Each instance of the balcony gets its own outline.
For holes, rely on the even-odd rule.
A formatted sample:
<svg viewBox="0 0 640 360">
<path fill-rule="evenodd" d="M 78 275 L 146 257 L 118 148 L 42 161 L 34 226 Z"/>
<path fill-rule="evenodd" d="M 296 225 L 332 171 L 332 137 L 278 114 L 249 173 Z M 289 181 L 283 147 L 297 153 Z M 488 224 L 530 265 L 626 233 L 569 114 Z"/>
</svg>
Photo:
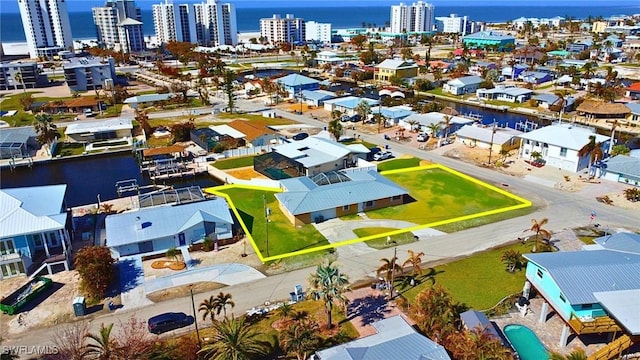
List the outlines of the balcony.
<svg viewBox="0 0 640 360">
<path fill-rule="evenodd" d="M 591 319 L 581 319 L 572 314 L 569 319 L 568 324 L 576 334 L 580 335 L 582 334 L 603 333 L 614 332 L 618 332 L 622 330 L 620 326 L 615 322 L 615 320 L 607 316 L 601 316 Z"/>
</svg>

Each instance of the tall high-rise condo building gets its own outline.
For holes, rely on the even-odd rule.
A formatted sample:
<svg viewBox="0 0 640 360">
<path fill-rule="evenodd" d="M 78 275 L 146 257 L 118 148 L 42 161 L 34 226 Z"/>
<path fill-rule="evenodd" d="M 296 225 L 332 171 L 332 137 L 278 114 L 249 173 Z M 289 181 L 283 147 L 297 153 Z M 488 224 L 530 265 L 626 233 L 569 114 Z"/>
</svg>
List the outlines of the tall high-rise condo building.
<svg viewBox="0 0 640 360">
<path fill-rule="evenodd" d="M 97 39 L 100 46 L 117 51 L 128 52 L 137 52 L 145 49 L 145 45 L 142 24 L 142 17 L 140 8 L 136 7 L 134 0 L 107 0 L 104 7 L 93 7 L 93 17 L 97 32 Z"/>
<path fill-rule="evenodd" d="M 283 18 L 279 15 L 274 14 L 272 18 L 264 18 L 260 19 L 261 36 L 268 42 L 273 44 L 280 43 L 292 43 L 305 40 L 306 36 L 305 23 L 303 19 L 299 18 L 295 18 L 292 14 L 288 14 Z"/>
<path fill-rule="evenodd" d="M 421 1 L 419 1 L 411 5 L 407 5 L 403 3 L 391 6 L 391 19 L 390 23 L 391 27 L 390 31 L 393 33 L 412 32 L 420 32 L 433 31 L 434 23 L 434 5 Z"/>
<path fill-rule="evenodd" d="M 221 3 L 216 0 L 208 0 L 200 4 L 194 4 L 195 14 L 195 25 L 197 42 L 202 45 L 206 46 L 233 45 L 237 45 L 237 26 L 235 8 L 231 3 Z"/>
<path fill-rule="evenodd" d="M 30 56 L 32 58 L 51 58 L 56 55 L 61 51 L 73 50 L 73 41 L 67 9 L 65 0 L 18 0 L 19 7 Z"/>
<path fill-rule="evenodd" d="M 196 35 L 196 27 L 195 10 L 193 4 L 182 4 L 174 5 L 172 0 L 165 0 L 165 3 L 153 5 L 152 7 L 155 33 L 158 43 L 162 44 L 171 41 L 189 42 L 194 43 L 198 42 Z"/>
<path fill-rule="evenodd" d="M 331 43 L 332 35 L 332 25 L 329 23 L 320 23 L 313 21 L 305 22 L 305 41 L 318 41 L 324 43 Z"/>
</svg>

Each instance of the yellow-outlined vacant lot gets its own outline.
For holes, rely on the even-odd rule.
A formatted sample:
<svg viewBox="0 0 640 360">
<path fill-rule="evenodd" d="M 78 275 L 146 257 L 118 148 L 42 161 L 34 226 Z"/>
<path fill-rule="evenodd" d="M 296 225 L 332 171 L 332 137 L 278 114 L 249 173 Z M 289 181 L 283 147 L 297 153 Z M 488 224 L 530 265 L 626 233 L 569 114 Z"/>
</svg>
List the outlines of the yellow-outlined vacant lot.
<svg viewBox="0 0 640 360">
<path fill-rule="evenodd" d="M 406 228 L 373 235 L 315 247 L 267 257 L 263 256 L 230 196 L 221 191 L 226 189 L 241 188 L 272 192 L 281 192 L 281 190 L 262 186 L 242 185 L 236 184 L 219 186 L 205 189 L 208 193 L 224 197 L 227 201 L 232 211 L 238 220 L 244 232 L 249 239 L 256 253 L 261 261 L 266 262 L 338 247 L 348 245 L 379 238 L 413 231 L 482 217 L 530 207 L 532 204 L 530 201 L 510 193 L 504 190 L 439 164 L 428 165 L 402 169 L 397 169 L 380 172 L 382 175 L 386 175 L 433 169 L 439 169 L 474 183 L 512 199 L 516 200 L 519 204 L 491 210 L 428 223 Z"/>
</svg>

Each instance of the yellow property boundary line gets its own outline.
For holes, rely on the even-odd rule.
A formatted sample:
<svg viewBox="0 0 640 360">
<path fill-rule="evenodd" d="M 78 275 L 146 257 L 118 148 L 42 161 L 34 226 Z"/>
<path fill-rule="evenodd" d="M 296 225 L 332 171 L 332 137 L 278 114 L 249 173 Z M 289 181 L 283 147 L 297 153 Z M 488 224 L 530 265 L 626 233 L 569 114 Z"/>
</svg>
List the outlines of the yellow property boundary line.
<svg viewBox="0 0 640 360">
<path fill-rule="evenodd" d="M 408 168 L 389 170 L 380 172 L 381 175 L 386 175 L 402 173 L 435 169 L 439 169 L 447 172 L 479 185 L 520 202 L 520 204 L 453 218 L 377 234 L 316 247 L 268 257 L 263 257 L 251 234 L 248 230 L 230 196 L 220 191 L 228 189 L 238 188 L 274 192 L 280 192 L 283 190 L 269 187 L 239 184 L 225 185 L 203 189 L 208 193 L 224 197 L 238 220 L 245 234 L 249 239 L 253 248 L 261 262 L 266 262 L 314 252 L 362 242 L 383 237 L 390 236 L 443 225 L 482 217 L 530 207 L 533 204 L 528 200 L 510 193 L 504 190 L 457 171 L 449 168 L 440 164 L 435 164 Z"/>
</svg>

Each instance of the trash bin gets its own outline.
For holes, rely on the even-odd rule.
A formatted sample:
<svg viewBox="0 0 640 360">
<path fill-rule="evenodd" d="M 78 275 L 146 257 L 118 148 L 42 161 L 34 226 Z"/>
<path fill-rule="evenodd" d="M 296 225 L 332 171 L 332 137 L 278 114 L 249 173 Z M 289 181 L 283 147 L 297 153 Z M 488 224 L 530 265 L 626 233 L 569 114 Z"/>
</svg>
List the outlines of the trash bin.
<svg viewBox="0 0 640 360">
<path fill-rule="evenodd" d="M 86 302 L 84 297 L 74 297 L 73 304 L 74 312 L 75 316 L 82 316 L 86 315 Z"/>
</svg>

